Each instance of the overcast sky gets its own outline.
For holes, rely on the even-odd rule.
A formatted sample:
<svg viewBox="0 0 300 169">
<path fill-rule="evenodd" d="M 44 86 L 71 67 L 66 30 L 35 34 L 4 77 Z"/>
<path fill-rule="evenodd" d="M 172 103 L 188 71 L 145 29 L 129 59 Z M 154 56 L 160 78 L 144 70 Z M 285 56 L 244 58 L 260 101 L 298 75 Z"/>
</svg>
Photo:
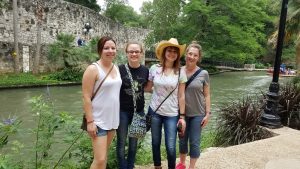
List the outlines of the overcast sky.
<svg viewBox="0 0 300 169">
<path fill-rule="evenodd" d="M 136 12 L 140 13 L 140 10 L 139 10 L 141 7 L 143 2 L 146 1 L 152 1 L 150 0 L 127 0 L 129 1 L 129 5 L 133 7 Z M 98 3 L 101 7 L 104 3 L 104 0 L 97 0 L 97 5 Z"/>
</svg>

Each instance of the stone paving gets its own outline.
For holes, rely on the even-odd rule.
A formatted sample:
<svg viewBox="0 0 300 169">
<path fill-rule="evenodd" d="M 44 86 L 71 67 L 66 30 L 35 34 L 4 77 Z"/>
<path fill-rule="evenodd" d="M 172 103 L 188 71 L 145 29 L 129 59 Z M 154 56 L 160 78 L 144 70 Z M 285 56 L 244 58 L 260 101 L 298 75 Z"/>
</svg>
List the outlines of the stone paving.
<svg viewBox="0 0 300 169">
<path fill-rule="evenodd" d="M 197 169 L 300 169 L 300 131 L 284 127 L 277 129 L 268 129 L 277 135 L 271 138 L 270 138 L 239 145 L 223 148 L 216 147 L 214 148 L 209 148 L 202 153 L 201 156 L 197 162 Z M 137 166 L 136 169 L 146 169 L 155 168 L 151 165 L 146 166 Z M 162 167 L 167 169 L 166 161 L 164 161 Z"/>
</svg>

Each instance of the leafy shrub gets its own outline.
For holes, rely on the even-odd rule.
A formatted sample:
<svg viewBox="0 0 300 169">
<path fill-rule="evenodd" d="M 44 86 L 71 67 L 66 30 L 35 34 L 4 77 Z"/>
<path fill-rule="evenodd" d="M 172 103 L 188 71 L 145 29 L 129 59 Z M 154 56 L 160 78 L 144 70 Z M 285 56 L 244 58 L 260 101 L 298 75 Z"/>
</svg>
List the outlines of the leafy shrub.
<svg viewBox="0 0 300 169">
<path fill-rule="evenodd" d="M 294 79 L 293 77 L 292 83 L 299 87 L 300 87 L 300 77 L 295 77 Z"/>
<path fill-rule="evenodd" d="M 263 69 L 267 67 L 263 64 L 261 63 L 255 63 L 255 68 L 258 69 Z"/>
<path fill-rule="evenodd" d="M 5 119 L 1 122 L 0 123 L 0 148 L 1 148 L 8 143 L 8 137 L 13 134 L 16 133 L 19 126 L 21 122 L 21 121 L 19 120 L 15 117 L 10 117 L 6 119 Z"/>
<path fill-rule="evenodd" d="M 46 79 L 42 79 L 41 77 L 33 75 L 34 74 L 26 73 L 22 73 L 18 74 L 8 74 L 0 75 L 0 87 L 6 87 L 21 86 L 38 85 L 43 85 L 57 83 L 57 80 Z"/>
<path fill-rule="evenodd" d="M 65 81 L 80 82 L 82 78 L 83 74 L 83 71 L 81 69 L 77 68 L 66 68 L 61 71 L 57 72 L 51 74 L 44 78 L 52 80 Z"/>
<path fill-rule="evenodd" d="M 221 108 L 220 119 L 217 126 L 217 133 L 216 141 L 218 145 L 228 146 L 229 145 L 236 145 L 266 138 L 270 137 L 271 133 L 258 125 L 262 109 L 261 103 L 253 99 L 248 96 L 236 102 L 229 103 L 223 108 Z"/>
<path fill-rule="evenodd" d="M 68 68 L 73 68 L 79 66 L 82 62 L 86 62 L 90 63 L 98 59 L 97 51 L 95 50 L 96 46 L 95 46 L 97 42 L 96 39 L 92 39 L 88 44 L 88 45 L 80 47 L 74 46 L 74 42 L 75 38 L 73 35 L 67 34 L 58 34 L 57 37 L 57 41 L 52 44 L 49 45 L 49 48 L 47 57 L 51 63 L 55 64 L 55 69 Z"/>
<path fill-rule="evenodd" d="M 286 126 L 296 129 L 300 130 L 300 87 L 299 85 L 298 87 L 296 83 L 288 82 L 283 85 L 280 90 L 280 96 L 278 109 L 278 113 L 281 119 L 281 123 Z"/>
</svg>

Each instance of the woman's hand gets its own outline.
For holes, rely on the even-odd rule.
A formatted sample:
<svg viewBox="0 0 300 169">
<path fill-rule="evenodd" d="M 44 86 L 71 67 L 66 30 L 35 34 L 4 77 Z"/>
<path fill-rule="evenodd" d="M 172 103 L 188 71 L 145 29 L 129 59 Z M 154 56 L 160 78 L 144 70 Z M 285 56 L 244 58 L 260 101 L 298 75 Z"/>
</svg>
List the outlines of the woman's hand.
<svg viewBox="0 0 300 169">
<path fill-rule="evenodd" d="M 97 129 L 96 125 L 92 122 L 93 123 L 88 123 L 87 126 L 87 131 L 90 137 L 93 138 L 97 136 L 96 134 L 97 130 Z"/>
<path fill-rule="evenodd" d="M 201 126 L 202 128 L 206 126 L 208 123 L 210 116 L 208 113 L 203 119 L 201 123 Z"/>
<path fill-rule="evenodd" d="M 181 117 L 178 121 L 177 125 L 178 127 L 181 123 L 181 132 L 184 133 L 186 128 L 186 123 L 184 119 L 182 118 Z"/>
</svg>

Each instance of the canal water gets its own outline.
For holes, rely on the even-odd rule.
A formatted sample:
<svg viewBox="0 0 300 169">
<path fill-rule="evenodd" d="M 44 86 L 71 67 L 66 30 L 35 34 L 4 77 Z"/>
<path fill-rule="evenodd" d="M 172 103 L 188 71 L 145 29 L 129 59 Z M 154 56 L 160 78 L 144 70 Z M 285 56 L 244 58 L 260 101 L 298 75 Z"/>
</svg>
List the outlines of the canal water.
<svg viewBox="0 0 300 169">
<path fill-rule="evenodd" d="M 68 112 L 73 116 L 81 120 L 83 110 L 82 107 L 82 98 L 81 85 L 76 86 L 60 87 L 49 87 L 10 89 L 0 90 L 0 120 L 15 116 L 22 120 L 20 129 L 28 129 L 27 131 L 36 127 L 36 123 L 34 119 L 30 104 L 30 99 L 37 96 L 49 94 L 55 106 L 55 110 L 59 112 Z M 243 97 L 249 95 L 254 95 L 262 91 L 267 93 L 272 78 L 263 72 L 228 72 L 210 76 L 211 84 L 211 90 L 212 118 L 208 126 L 204 131 L 215 127 L 216 120 L 219 109 L 222 105 Z M 25 145 L 33 141 L 33 136 L 27 135 L 26 132 L 17 134 L 14 138 L 18 140 Z M 146 106 L 147 108 L 151 94 L 146 94 L 147 99 Z M 281 82 L 287 79 L 280 79 Z"/>
</svg>

